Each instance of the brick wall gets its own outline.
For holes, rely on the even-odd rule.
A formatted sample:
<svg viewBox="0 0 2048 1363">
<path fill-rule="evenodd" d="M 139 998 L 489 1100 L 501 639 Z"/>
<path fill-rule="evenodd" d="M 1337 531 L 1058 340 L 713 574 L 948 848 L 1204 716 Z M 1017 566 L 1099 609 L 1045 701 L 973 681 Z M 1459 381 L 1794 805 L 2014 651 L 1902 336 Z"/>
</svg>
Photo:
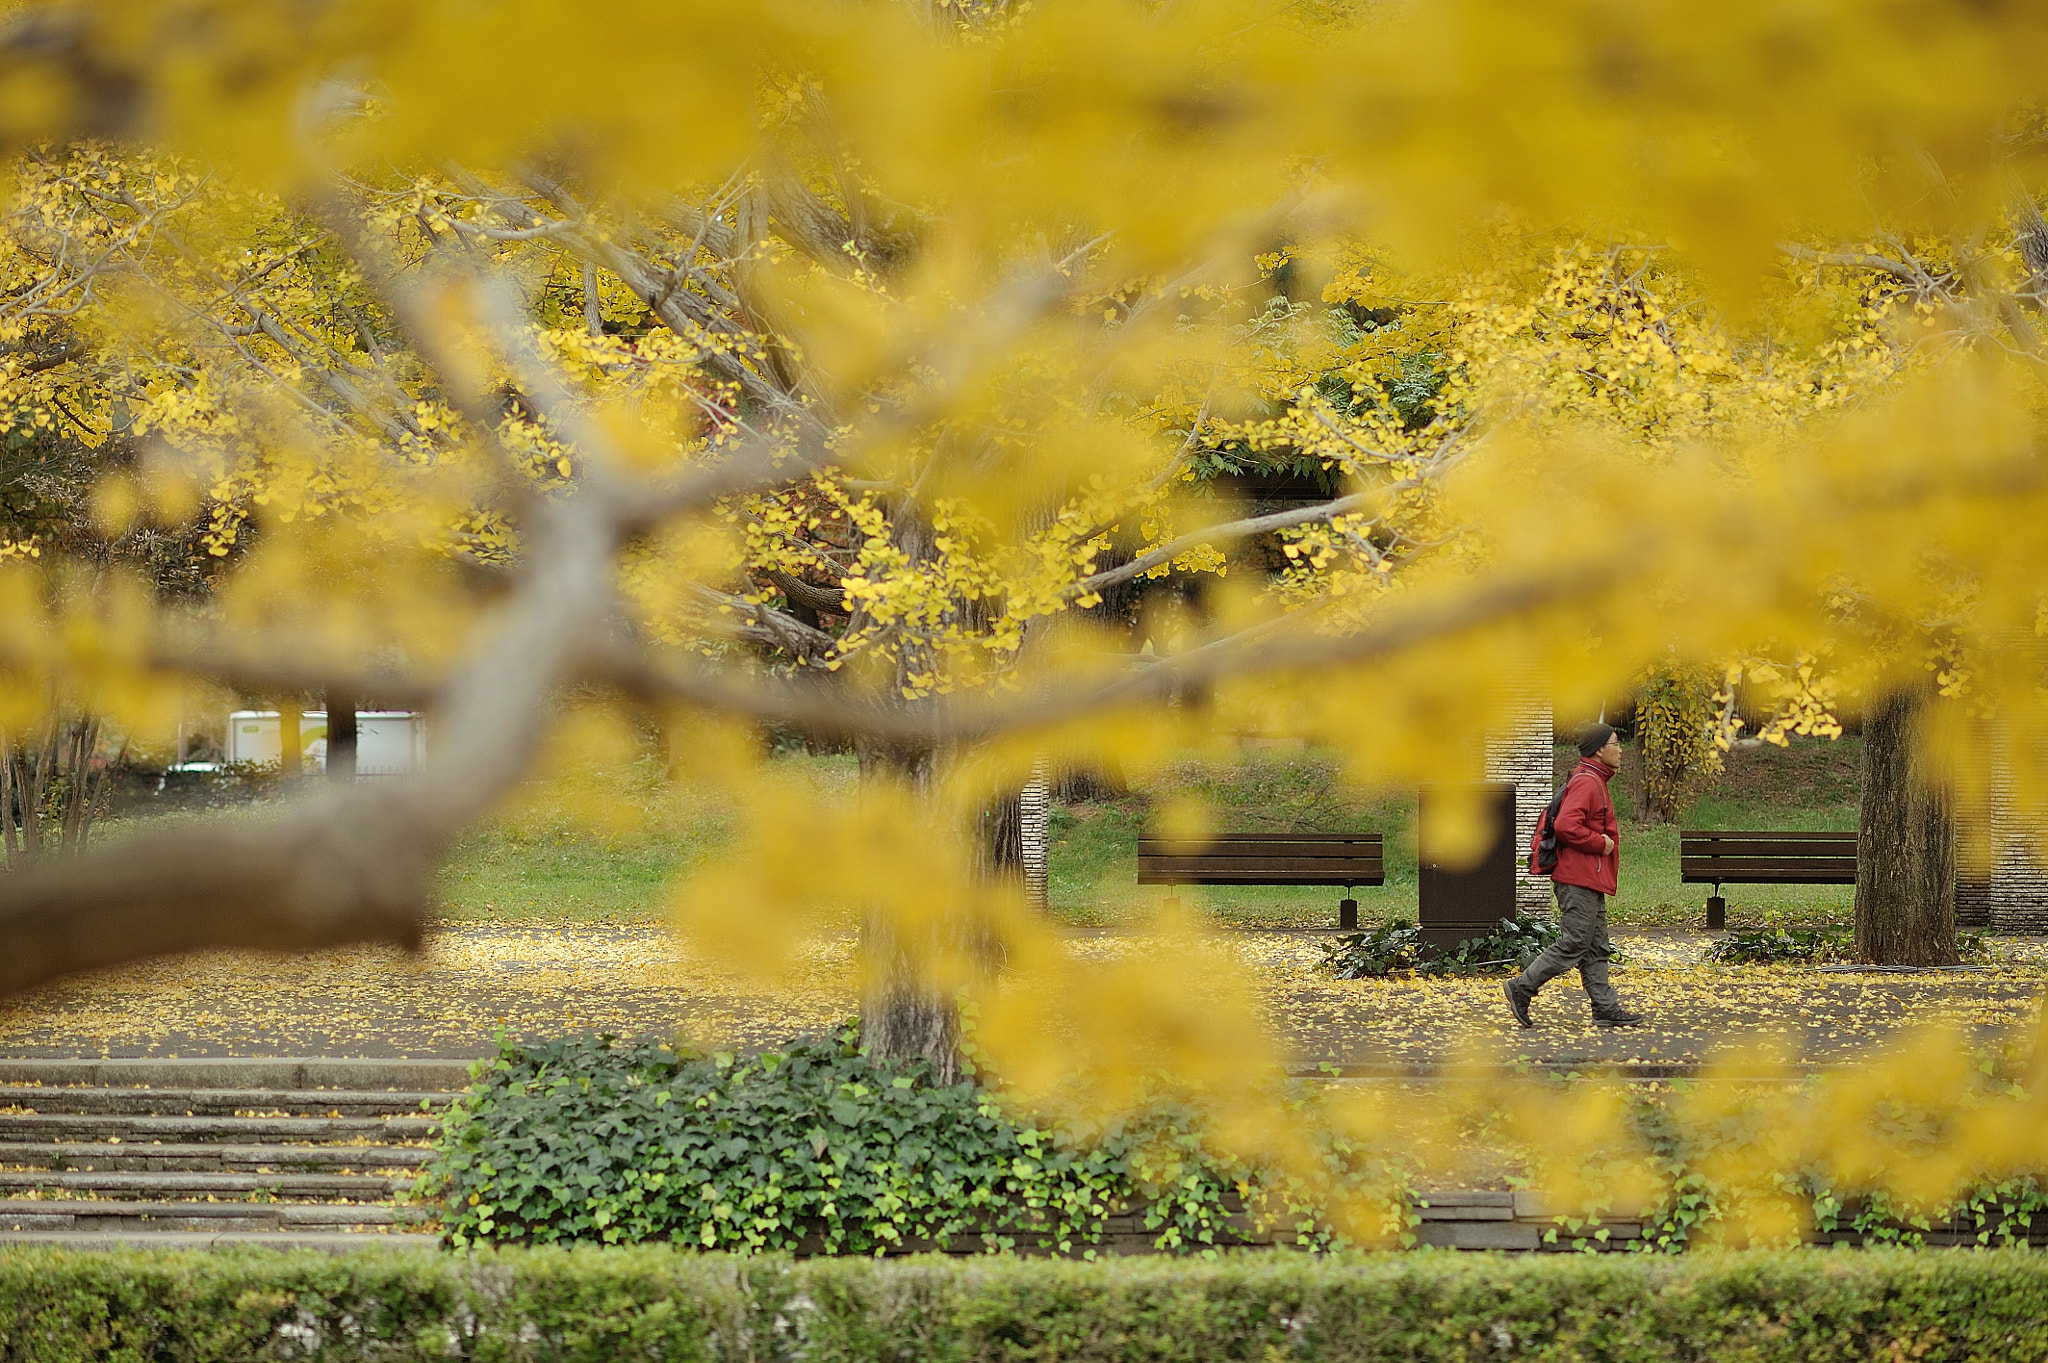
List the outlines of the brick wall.
<svg viewBox="0 0 2048 1363">
<path fill-rule="evenodd" d="M 1525 851 L 1533 837 L 1537 819 L 1553 795 L 1554 712 L 1549 697 L 1531 684 L 1512 693 L 1508 721 L 1488 737 L 1485 752 L 1485 779 L 1512 783 L 1516 789 L 1516 906 L 1530 915 L 1550 912 L 1553 900 L 1550 880 L 1527 875 Z"/>
<path fill-rule="evenodd" d="M 1048 908 L 1049 888 L 1049 819 L 1050 797 L 1048 764 L 1043 756 L 1034 761 L 1031 776 L 1021 791 L 1020 839 L 1027 899 L 1032 908 L 1042 912 Z"/>
<path fill-rule="evenodd" d="M 2048 934 L 2048 876 L 2034 852 L 2039 843 L 2039 829 L 2021 818 L 2013 803 L 2011 780 L 1993 776 L 1986 815 L 1994 861 L 1989 883 L 1958 882 L 1957 916 L 1960 927 L 1986 927 L 1999 933 Z"/>
</svg>

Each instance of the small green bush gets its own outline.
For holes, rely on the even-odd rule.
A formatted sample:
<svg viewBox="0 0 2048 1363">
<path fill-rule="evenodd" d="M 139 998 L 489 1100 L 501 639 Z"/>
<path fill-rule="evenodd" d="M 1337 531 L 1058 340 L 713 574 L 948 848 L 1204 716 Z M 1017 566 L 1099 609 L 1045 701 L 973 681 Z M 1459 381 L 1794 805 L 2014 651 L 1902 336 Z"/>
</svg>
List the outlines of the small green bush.
<svg viewBox="0 0 2048 1363">
<path fill-rule="evenodd" d="M 1196 1252 L 1231 1239 L 1230 1225 L 1246 1206 L 1311 1248 L 1338 1242 L 1292 1174 L 1240 1166 L 1211 1152 L 1198 1111 L 1164 1098 L 1103 1126 L 1026 1120 L 973 1082 L 936 1085 L 924 1065 L 883 1066 L 868 1059 L 850 1026 L 833 1036 L 750 1057 L 603 1036 L 573 1036 L 527 1047 L 505 1043 L 451 1110 L 421 1192 L 444 1201 L 443 1225 L 453 1244 L 672 1241 L 706 1249 L 866 1254 L 921 1242 L 998 1251 L 1023 1245 L 1070 1251 L 1101 1243 L 1104 1217 L 1130 1203 L 1156 1248 Z M 1320 1146 L 1332 1188 L 1347 1190 L 1386 1174 L 1376 1158 L 1331 1135 Z M 1305 1122 L 1310 1100 L 1294 1100 Z"/>
<path fill-rule="evenodd" d="M 1232 1359 L 1325 1363 L 1474 1363 L 1478 1360 L 1812 1363 L 1907 1359 L 1922 1363 L 2020 1363 L 2048 1358 L 2048 1257 L 2013 1251 L 1728 1253 L 1686 1259 L 1561 1255 L 1309 1256 L 1249 1253 L 1210 1263 L 1156 1258 L 1097 1263 L 1010 1259 L 808 1260 L 679 1254 L 669 1250 L 505 1250 L 468 1253 L 86 1253 L 0 1249 L 0 1356 L 18 1363 L 178 1363 L 475 1360 L 497 1363 L 761 1363 L 895 1360 L 901 1363 L 1196 1363 Z"/>
<path fill-rule="evenodd" d="M 1562 930 L 1556 921 L 1518 912 L 1502 919 L 1495 932 L 1462 941 L 1453 951 L 1432 951 L 1422 938 L 1418 925 L 1398 919 L 1367 932 L 1340 938 L 1328 948 L 1321 969 L 1339 979 L 1382 978 L 1397 974 L 1464 975 L 1500 972 L 1511 973 L 1521 970 L 1558 939 Z"/>
<path fill-rule="evenodd" d="M 1851 953 L 1853 935 L 1848 928 L 1826 927 L 1817 929 L 1771 928 L 1732 931 L 1706 951 L 1707 960 L 1721 964 L 1777 964 L 1845 960 Z M 1982 933 L 1961 930 L 1956 937 L 1958 954 L 1963 961 L 1982 960 L 1991 953 Z"/>
<path fill-rule="evenodd" d="M 1721 964 L 1778 964 L 1840 959 L 1849 952 L 1850 935 L 1846 929 L 1834 928 L 1803 929 L 1787 928 L 1764 928 L 1731 932 L 1709 948 L 1706 959 Z"/>
</svg>

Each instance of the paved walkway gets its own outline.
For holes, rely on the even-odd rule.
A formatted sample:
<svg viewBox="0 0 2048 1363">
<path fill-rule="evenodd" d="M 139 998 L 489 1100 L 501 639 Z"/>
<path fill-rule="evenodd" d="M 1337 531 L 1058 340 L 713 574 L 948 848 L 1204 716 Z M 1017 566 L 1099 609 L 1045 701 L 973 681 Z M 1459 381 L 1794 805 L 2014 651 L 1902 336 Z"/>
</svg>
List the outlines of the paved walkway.
<svg viewBox="0 0 2048 1363">
<path fill-rule="evenodd" d="M 849 937 L 810 943 L 790 979 L 770 990 L 698 954 L 655 925 L 576 925 L 549 928 L 463 925 L 440 932 L 419 958 L 370 948 L 293 958 L 222 954 L 161 962 L 60 985 L 0 1008 L 0 1055 L 27 1057 L 256 1056 L 467 1057 L 488 1053 L 498 1027 L 522 1038 L 596 1029 L 628 1034 L 687 1035 L 703 1044 L 752 1048 L 828 1027 L 854 1012 L 854 970 Z M 1610 1032 L 1590 1026 L 1583 994 L 1567 979 L 1550 986 L 1535 1006 L 1539 1027 L 1526 1033 L 1510 1024 L 1496 979 L 1333 982 L 1313 970 L 1328 934 L 1257 931 L 1222 939 L 1217 986 L 1233 976 L 1261 990 L 1268 1012 L 1296 1060 L 1401 1069 L 1438 1067 L 1477 1046 L 1502 1059 L 1545 1067 L 1596 1063 L 1692 1068 L 1739 1043 L 1765 1043 L 1791 1061 L 1826 1065 L 1869 1055 L 1922 1024 L 1953 1025 L 1986 1044 L 2028 1044 L 2048 981 L 2048 942 L 2017 938 L 1994 943 L 2006 959 L 1993 970 L 1949 975 L 1852 975 L 1787 968 L 1722 969 L 1701 963 L 1705 933 L 1626 934 L 1619 943 L 1635 962 L 1615 973 L 1624 998 L 1651 1017 L 1645 1028 Z M 1110 961 L 1143 949 L 1139 938 L 1085 933 L 1067 944 L 1079 960 Z"/>
</svg>

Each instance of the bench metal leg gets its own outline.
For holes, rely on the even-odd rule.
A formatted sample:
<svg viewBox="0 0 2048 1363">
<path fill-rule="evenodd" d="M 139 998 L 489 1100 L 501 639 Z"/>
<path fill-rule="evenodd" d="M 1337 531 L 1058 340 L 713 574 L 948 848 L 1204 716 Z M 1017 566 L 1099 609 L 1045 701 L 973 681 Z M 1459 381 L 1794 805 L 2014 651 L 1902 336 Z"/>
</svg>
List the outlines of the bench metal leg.
<svg viewBox="0 0 2048 1363">
<path fill-rule="evenodd" d="M 1708 929 L 1723 929 L 1726 924 L 1726 903 L 1724 898 L 1717 893 L 1706 900 L 1706 925 Z"/>
<path fill-rule="evenodd" d="M 1357 929 L 1359 925 L 1358 901 L 1353 898 L 1345 898 L 1340 901 L 1340 929 L 1353 930 Z"/>
</svg>

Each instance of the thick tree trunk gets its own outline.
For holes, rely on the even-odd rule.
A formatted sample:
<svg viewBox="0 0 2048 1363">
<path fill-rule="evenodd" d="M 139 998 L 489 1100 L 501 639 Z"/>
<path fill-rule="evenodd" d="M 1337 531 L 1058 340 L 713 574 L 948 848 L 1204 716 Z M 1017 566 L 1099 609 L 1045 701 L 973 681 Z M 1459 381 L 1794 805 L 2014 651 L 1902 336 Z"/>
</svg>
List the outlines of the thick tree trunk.
<svg viewBox="0 0 2048 1363">
<path fill-rule="evenodd" d="M 330 693 L 326 699 L 327 721 L 326 775 L 330 781 L 348 784 L 354 783 L 357 770 L 358 728 L 357 708 L 353 697 Z"/>
<path fill-rule="evenodd" d="M 992 882 L 1011 881 L 1021 885 L 1025 877 L 1023 796 L 1021 790 L 1006 790 L 991 798 L 982 811 L 975 850 L 977 872 L 985 880 Z"/>
<path fill-rule="evenodd" d="M 957 991 L 964 975 L 982 978 L 1000 967 L 1008 955 L 1001 921 L 983 911 L 984 903 L 996 895 L 950 906 L 947 912 L 910 925 L 880 907 L 865 913 L 862 922 L 863 989 L 860 1020 L 862 1044 L 874 1058 L 887 1061 L 924 1060 L 940 1083 L 954 1083 L 961 1075 Z M 915 799 L 932 805 L 928 825 L 933 836 L 953 836 L 968 840 L 969 865 L 984 884 L 1005 882 L 1012 895 L 1021 891 L 1023 878 L 1021 824 L 1016 793 L 996 796 L 965 826 L 952 825 L 934 797 L 951 751 L 925 746 L 874 743 L 859 745 L 862 784 L 889 783 L 908 790 Z"/>
<path fill-rule="evenodd" d="M 1858 959 L 1872 964 L 1926 966 L 1958 963 L 1955 917 L 1956 837 L 1951 793 L 1922 750 L 1920 718 L 1929 698 L 1923 689 L 1896 692 L 1877 703 L 1866 715 L 1863 727 L 1863 787 L 1860 807 L 1855 915 L 1855 950 Z"/>
<path fill-rule="evenodd" d="M 922 1058 L 931 1065 L 938 1083 L 953 1083 L 960 1075 L 958 1015 L 953 996 L 932 978 L 934 964 L 948 958 L 953 925 L 948 914 L 922 924 L 905 924 L 885 909 L 875 908 L 863 915 L 861 939 L 863 993 L 860 1019 L 862 1044 L 875 1059 L 890 1063 Z M 862 786 L 896 783 L 921 802 L 930 798 L 937 785 L 942 754 L 934 746 L 868 743 L 858 746 Z"/>
<path fill-rule="evenodd" d="M 279 710 L 281 751 L 280 764 L 281 775 L 288 781 L 296 779 L 303 772 L 302 707 L 296 699 L 282 703 Z"/>
</svg>

